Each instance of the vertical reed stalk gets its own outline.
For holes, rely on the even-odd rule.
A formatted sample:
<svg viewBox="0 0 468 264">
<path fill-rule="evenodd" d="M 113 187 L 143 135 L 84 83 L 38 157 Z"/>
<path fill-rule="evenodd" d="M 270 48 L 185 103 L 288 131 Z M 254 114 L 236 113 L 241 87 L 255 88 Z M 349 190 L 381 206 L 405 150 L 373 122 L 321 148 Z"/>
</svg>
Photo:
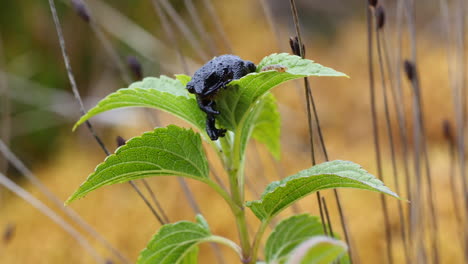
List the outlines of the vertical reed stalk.
<svg viewBox="0 0 468 264">
<path fill-rule="evenodd" d="M 377 167 L 377 174 L 379 179 L 383 180 L 383 172 L 381 162 L 381 153 L 379 137 L 378 120 L 376 106 L 376 100 L 374 79 L 373 58 L 373 32 L 374 24 L 372 19 L 372 15 L 373 7 L 366 4 L 367 22 L 368 44 L 368 53 L 369 81 L 371 109 L 370 109 L 372 117 L 372 126 L 374 142 L 374 148 Z M 392 236 L 391 232 L 389 219 L 388 206 L 384 195 L 380 195 L 380 200 L 383 212 L 385 230 L 386 244 L 386 258 L 388 264 L 393 264 L 392 240 Z"/>
<path fill-rule="evenodd" d="M 62 55 L 65 65 L 67 72 L 68 78 L 75 98 L 79 104 L 81 113 L 83 115 L 86 113 L 81 97 L 78 90 L 76 82 L 74 77 L 69 59 L 69 57 L 67 53 L 66 46 L 59 20 L 55 6 L 54 0 L 49 0 L 49 4 L 52 15 L 60 46 Z M 159 215 L 155 210 L 148 200 L 141 192 L 137 186 L 131 181 L 129 183 L 145 203 L 159 222 L 162 223 L 161 217 Z M 95 132 L 93 127 L 89 121 L 86 121 L 86 125 L 96 141 L 107 156 L 111 155 L 110 153 L 102 141 Z"/>
<path fill-rule="evenodd" d="M 381 78 L 382 84 L 382 89 L 384 106 L 386 126 L 387 130 L 387 134 L 389 142 L 393 175 L 395 186 L 397 193 L 400 193 L 400 186 L 398 177 L 398 173 L 395 154 L 395 145 L 393 136 L 389 106 L 388 101 L 387 88 L 385 80 L 386 79 L 385 74 L 383 57 L 382 52 L 381 37 L 384 24 L 382 24 L 376 31 L 378 58 Z M 397 201 L 398 205 L 398 212 L 400 223 L 400 231 L 401 237 L 403 244 L 403 249 L 406 263 L 410 263 L 407 241 L 404 215 L 401 201 Z M 384 16 L 383 9 L 381 15 Z"/>
<path fill-rule="evenodd" d="M 313 140 L 311 115 L 310 106 L 312 106 L 315 119 L 318 129 L 323 151 L 327 161 L 328 160 L 328 156 L 321 132 L 318 116 L 309 83 L 307 78 L 304 78 L 306 100 L 308 111 L 309 133 L 310 140 L 311 144 L 311 151 L 312 153 Z M 345 217 L 343 211 L 338 192 L 334 189 L 334 194 L 339 214 L 341 224 L 345 237 L 346 242 L 349 247 L 348 255 L 349 253 L 350 262 L 353 263 L 353 246 L 349 235 L 349 231 L 347 226 Z M 303 59 L 305 57 L 305 53 L 304 46 L 302 39 L 298 15 L 295 0 L 290 0 L 290 4 L 293 16 L 297 39 L 297 45 L 296 50 L 298 51 L 296 55 L 300 55 Z M 322 206 L 320 197 L 317 192 L 317 199 L 320 207 Z M 321 216 L 323 222 L 323 212 Z M 315 157 L 312 162 L 315 163 Z M 330 226 L 333 223 L 329 223 Z"/>
</svg>

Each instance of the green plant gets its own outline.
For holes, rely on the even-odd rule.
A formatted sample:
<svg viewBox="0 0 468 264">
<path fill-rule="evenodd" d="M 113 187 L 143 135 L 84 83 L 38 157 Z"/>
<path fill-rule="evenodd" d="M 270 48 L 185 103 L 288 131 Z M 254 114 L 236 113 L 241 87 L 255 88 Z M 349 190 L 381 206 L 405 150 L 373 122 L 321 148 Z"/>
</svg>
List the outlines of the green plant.
<svg viewBox="0 0 468 264">
<path fill-rule="evenodd" d="M 69 203 L 102 186 L 153 176 L 170 175 L 191 178 L 207 184 L 221 196 L 229 206 L 236 220 L 240 241 L 240 246 L 226 238 L 211 234 L 208 224 L 202 216 L 198 215 L 195 223 L 185 221 L 164 225 L 154 236 L 140 255 L 137 263 L 197 263 L 198 243 L 213 242 L 225 244 L 237 252 L 243 263 L 257 263 L 257 253 L 266 228 L 274 217 L 293 203 L 314 192 L 327 189 L 345 187 L 376 191 L 399 198 L 380 181 L 353 162 L 337 160 L 320 164 L 268 185 L 259 200 L 244 202 L 244 166 L 246 146 L 251 137 L 263 143 L 276 158 L 280 157 L 280 118 L 275 98 L 269 91 L 274 87 L 289 80 L 311 76 L 343 76 L 347 75 L 296 56 L 283 53 L 266 56 L 257 66 L 257 71 L 232 82 L 217 97 L 218 108 L 221 113 L 218 118 L 219 125 L 229 130 L 226 136 L 216 141 L 211 141 L 205 131 L 205 115 L 198 107 L 196 100 L 184 87 L 190 80 L 190 76 L 178 75 L 174 79 L 163 76 L 159 78 L 147 78 L 107 96 L 77 122 L 75 128 L 93 116 L 112 109 L 127 107 L 152 107 L 172 113 L 195 127 L 198 132 L 171 125 L 165 128 L 159 128 L 129 140 L 112 155 L 106 158 L 67 201 Z M 322 224 L 317 218 L 307 215 L 298 215 L 285 219 L 276 226 L 266 242 L 265 263 L 328 263 L 338 258 L 346 258 L 346 245 L 333 238 L 323 236 Z M 229 176 L 229 193 L 209 177 L 208 162 L 202 147 L 202 138 L 215 150 Z M 253 242 L 249 240 L 244 207 L 250 208 L 261 222 Z M 287 71 L 259 71 L 267 65 L 281 65 Z"/>
</svg>

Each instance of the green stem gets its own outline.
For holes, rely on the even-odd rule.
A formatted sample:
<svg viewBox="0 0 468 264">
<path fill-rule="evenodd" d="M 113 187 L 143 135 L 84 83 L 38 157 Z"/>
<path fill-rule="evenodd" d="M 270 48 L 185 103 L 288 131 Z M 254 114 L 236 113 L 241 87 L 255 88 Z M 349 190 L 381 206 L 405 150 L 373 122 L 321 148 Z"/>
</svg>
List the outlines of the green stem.
<svg viewBox="0 0 468 264">
<path fill-rule="evenodd" d="M 242 250 L 242 262 L 246 263 L 251 261 L 251 248 L 244 208 L 244 189 L 243 180 L 244 174 L 242 158 L 240 154 L 240 145 L 241 141 L 238 135 L 240 133 L 236 133 L 233 141 L 230 142 L 227 138 L 220 138 L 223 151 L 224 156 L 225 154 L 224 163 L 225 167 L 228 172 L 231 195 L 232 200 L 236 207 L 231 207 L 235 216 L 237 226 Z"/>
<path fill-rule="evenodd" d="M 252 247 L 252 259 L 250 263 L 248 264 L 255 264 L 256 262 L 258 251 L 263 235 L 270 221 L 270 219 L 265 219 L 261 224 L 255 236 L 254 241 Z"/>
<path fill-rule="evenodd" d="M 242 249 L 234 242 L 224 237 L 213 235 L 204 240 L 204 241 L 209 242 L 213 242 L 223 244 L 231 248 L 242 258 Z"/>
<path fill-rule="evenodd" d="M 219 194 L 229 205 L 234 214 L 237 212 L 242 210 L 242 208 L 238 206 L 238 205 L 232 198 L 222 187 L 212 180 L 210 179 L 206 179 L 208 180 L 204 180 L 204 182 Z"/>
<path fill-rule="evenodd" d="M 241 195 L 241 187 L 238 182 L 239 178 L 243 176 L 238 174 L 244 171 L 239 169 L 235 166 L 229 170 L 229 174 L 230 182 L 231 194 L 233 201 L 240 209 L 240 210 L 234 212 L 239 233 L 240 241 L 243 254 L 242 262 L 250 261 L 251 257 L 251 250 L 245 215 L 244 207 L 243 203 L 243 199 Z"/>
</svg>

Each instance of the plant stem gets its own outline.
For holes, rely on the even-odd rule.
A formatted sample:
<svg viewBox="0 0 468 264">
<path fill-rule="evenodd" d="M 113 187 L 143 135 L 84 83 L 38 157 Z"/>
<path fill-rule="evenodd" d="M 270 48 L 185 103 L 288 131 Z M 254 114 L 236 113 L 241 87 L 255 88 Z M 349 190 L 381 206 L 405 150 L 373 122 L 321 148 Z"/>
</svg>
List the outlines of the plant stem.
<svg viewBox="0 0 468 264">
<path fill-rule="evenodd" d="M 243 185 L 239 185 L 239 180 L 243 175 L 243 170 L 238 167 L 241 162 L 237 159 L 233 159 L 233 166 L 229 169 L 229 173 L 231 194 L 234 204 L 239 208 L 233 212 L 236 218 L 236 222 L 238 229 L 239 235 L 243 256 L 242 263 L 250 263 L 251 257 L 251 251 L 249 237 L 245 215 L 243 197 L 242 193 Z M 234 162 L 237 160 L 239 162 Z"/>
<path fill-rule="evenodd" d="M 236 214 L 236 212 L 242 210 L 233 200 L 225 190 L 219 185 L 215 182 L 210 179 L 205 181 L 204 182 L 208 185 L 220 195 L 229 205 L 234 214 Z"/>
<path fill-rule="evenodd" d="M 208 242 L 214 242 L 225 245 L 233 249 L 239 256 L 240 257 L 242 257 L 242 249 L 234 242 L 224 237 L 214 235 L 205 240 Z"/>
<path fill-rule="evenodd" d="M 259 229 L 256 234 L 254 240 L 252 247 L 252 259 L 251 264 L 255 264 L 257 259 L 258 249 L 260 245 L 261 241 L 261 240 L 266 229 L 266 228 L 270 222 L 270 219 L 263 220 L 260 226 Z"/>
<path fill-rule="evenodd" d="M 250 242 L 244 208 L 244 171 L 243 167 L 244 165 L 243 158 L 241 155 L 241 138 L 237 135 L 241 133 L 236 133 L 231 145 L 229 141 L 221 138 L 221 146 L 223 150 L 224 159 L 223 159 L 225 167 L 229 175 L 229 181 L 232 201 L 234 205 L 231 208 L 235 217 L 239 235 L 240 242 L 242 250 L 242 257 L 241 261 L 244 263 L 251 263 L 252 260 Z"/>
</svg>

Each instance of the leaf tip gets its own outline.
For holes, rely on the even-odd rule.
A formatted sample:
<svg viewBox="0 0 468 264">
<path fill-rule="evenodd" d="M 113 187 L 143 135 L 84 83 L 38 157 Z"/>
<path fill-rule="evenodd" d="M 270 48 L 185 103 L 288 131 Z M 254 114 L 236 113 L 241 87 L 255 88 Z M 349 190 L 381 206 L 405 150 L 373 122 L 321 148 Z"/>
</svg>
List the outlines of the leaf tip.
<svg viewBox="0 0 468 264">
<path fill-rule="evenodd" d="M 70 197 L 64 202 L 64 206 L 68 206 L 68 205 L 76 199 L 74 198 L 76 197 L 72 196 Z"/>
<path fill-rule="evenodd" d="M 79 120 L 78 122 L 75 123 L 72 128 L 72 132 L 75 132 L 77 128 L 80 124 Z"/>
</svg>

